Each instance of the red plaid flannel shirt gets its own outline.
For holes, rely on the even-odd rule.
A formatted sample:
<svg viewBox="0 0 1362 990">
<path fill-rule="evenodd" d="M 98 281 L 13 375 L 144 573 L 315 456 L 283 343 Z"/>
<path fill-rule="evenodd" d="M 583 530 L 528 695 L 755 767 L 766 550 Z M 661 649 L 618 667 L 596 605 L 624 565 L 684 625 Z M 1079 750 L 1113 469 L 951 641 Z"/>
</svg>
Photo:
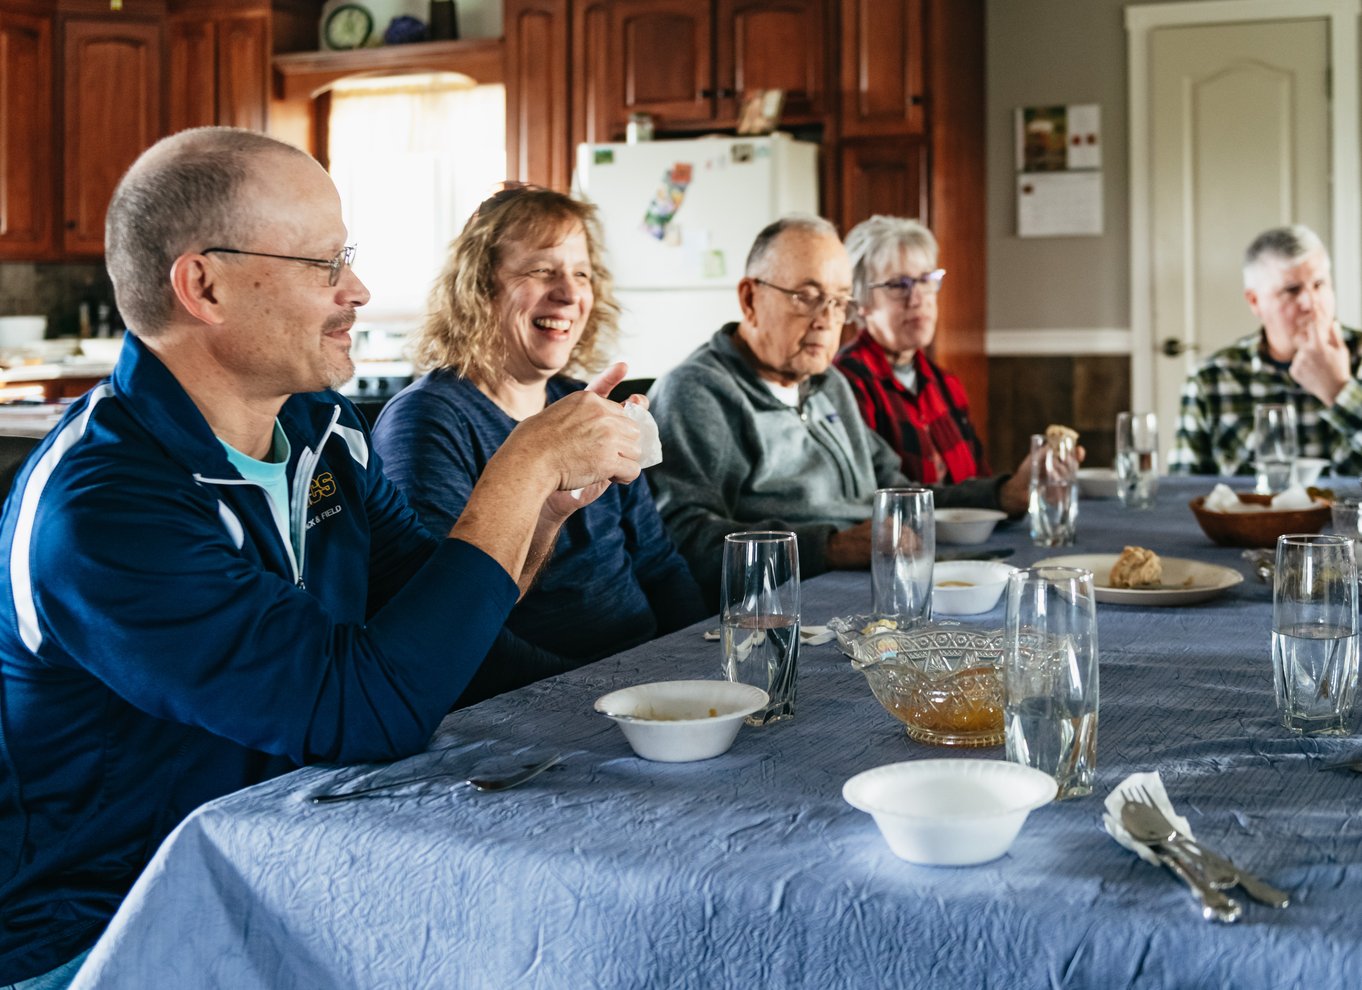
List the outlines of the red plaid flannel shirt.
<svg viewBox="0 0 1362 990">
<path fill-rule="evenodd" d="M 968 417 L 968 399 L 959 378 L 939 368 L 920 350 L 913 358 L 917 376 L 917 395 L 912 394 L 896 377 L 885 351 L 864 330 L 840 352 L 833 361 L 852 386 L 862 416 L 871 429 L 884 438 L 900 456 L 903 472 L 907 478 L 929 484 L 960 482 L 972 477 L 986 477 L 991 474 L 981 442 Z"/>
</svg>

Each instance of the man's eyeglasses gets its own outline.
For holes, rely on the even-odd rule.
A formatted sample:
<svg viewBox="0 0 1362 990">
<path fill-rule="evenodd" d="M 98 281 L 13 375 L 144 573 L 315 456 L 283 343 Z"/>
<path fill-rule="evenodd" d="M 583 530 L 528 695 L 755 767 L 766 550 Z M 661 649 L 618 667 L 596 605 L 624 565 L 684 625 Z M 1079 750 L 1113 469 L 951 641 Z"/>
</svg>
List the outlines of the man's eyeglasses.
<svg viewBox="0 0 1362 990">
<path fill-rule="evenodd" d="M 262 257 L 284 260 L 289 260 L 327 268 L 329 272 L 328 286 L 335 286 L 338 282 L 343 269 L 352 265 L 357 251 L 357 245 L 347 245 L 341 249 L 336 256 L 328 260 L 244 250 L 225 247 L 211 247 L 201 250 L 200 254 L 218 253 Z"/>
<path fill-rule="evenodd" d="M 780 286 L 759 278 L 752 278 L 753 283 L 771 288 L 788 296 L 801 316 L 813 316 L 826 310 L 831 317 L 842 322 L 850 320 L 856 315 L 858 308 L 854 299 L 850 296 L 833 296 L 809 286 L 798 289 L 792 289 Z"/>
<path fill-rule="evenodd" d="M 946 273 L 944 269 L 938 269 L 920 276 L 902 276 L 871 285 L 870 289 L 884 289 L 894 299 L 898 301 L 908 300 L 911 296 L 915 286 L 920 286 L 924 292 L 931 294 L 938 293 Z"/>
</svg>

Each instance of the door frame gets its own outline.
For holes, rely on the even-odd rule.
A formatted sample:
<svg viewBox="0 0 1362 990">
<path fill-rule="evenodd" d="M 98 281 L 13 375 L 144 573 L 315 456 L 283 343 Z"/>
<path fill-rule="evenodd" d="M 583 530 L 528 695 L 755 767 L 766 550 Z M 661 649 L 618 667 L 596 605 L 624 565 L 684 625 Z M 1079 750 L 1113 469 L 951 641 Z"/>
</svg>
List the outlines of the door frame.
<svg viewBox="0 0 1362 990">
<path fill-rule="evenodd" d="M 1362 168 L 1359 132 L 1362 127 L 1362 105 L 1359 101 L 1359 16 L 1362 0 L 1203 0 L 1199 2 L 1170 2 L 1125 7 L 1128 58 L 1131 234 L 1131 399 L 1137 408 L 1152 408 L 1155 400 L 1152 307 L 1153 282 L 1151 250 L 1153 221 L 1150 176 L 1152 170 L 1148 91 L 1150 33 L 1157 28 L 1258 21 L 1328 18 L 1331 67 L 1331 179 L 1332 258 L 1339 319 L 1355 327 L 1362 316 Z"/>
</svg>

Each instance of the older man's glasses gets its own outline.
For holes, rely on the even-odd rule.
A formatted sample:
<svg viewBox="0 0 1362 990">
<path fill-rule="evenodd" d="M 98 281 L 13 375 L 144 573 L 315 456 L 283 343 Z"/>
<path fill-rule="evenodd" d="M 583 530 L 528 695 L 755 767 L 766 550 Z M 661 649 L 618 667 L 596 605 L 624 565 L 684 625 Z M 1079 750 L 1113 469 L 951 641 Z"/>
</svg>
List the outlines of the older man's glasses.
<svg viewBox="0 0 1362 990">
<path fill-rule="evenodd" d="M 920 276 L 901 276 L 871 285 L 870 289 L 881 289 L 887 292 L 891 298 L 897 301 L 904 301 L 910 299 L 915 287 L 920 287 L 925 293 L 932 294 L 938 293 L 946 273 L 944 269 L 938 269 Z"/>
<path fill-rule="evenodd" d="M 813 316 L 825 311 L 834 319 L 845 322 L 853 318 L 857 311 L 857 305 L 851 296 L 831 295 L 809 286 L 798 289 L 792 289 L 780 286 L 759 278 L 752 278 L 755 284 L 767 287 L 784 294 L 789 297 L 796 311 L 803 316 Z"/>
<path fill-rule="evenodd" d="M 269 258 L 280 260 L 294 261 L 328 269 L 328 285 L 334 287 L 338 282 L 342 271 L 353 264 L 358 245 L 347 245 L 340 250 L 337 255 L 328 260 L 244 250 L 225 247 L 211 247 L 201 250 L 201 254 L 218 253 Z"/>
</svg>

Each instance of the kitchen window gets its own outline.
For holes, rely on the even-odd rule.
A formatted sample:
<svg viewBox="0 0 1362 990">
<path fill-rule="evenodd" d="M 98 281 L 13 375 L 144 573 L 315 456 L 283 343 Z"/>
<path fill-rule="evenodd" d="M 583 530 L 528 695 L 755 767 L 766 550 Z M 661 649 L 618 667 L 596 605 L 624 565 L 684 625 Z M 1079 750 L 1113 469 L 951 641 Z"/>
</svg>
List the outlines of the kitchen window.
<svg viewBox="0 0 1362 990">
<path fill-rule="evenodd" d="M 339 83 L 332 90 L 328 149 L 331 174 L 339 190 L 350 241 L 359 245 L 356 269 L 372 293 L 371 301 L 361 312 L 361 323 L 399 333 L 412 329 L 424 316 L 429 290 L 443 264 L 449 245 L 478 204 L 505 179 L 505 96 L 502 84 L 481 85 L 456 72 L 420 75 L 351 80 Z"/>
</svg>

